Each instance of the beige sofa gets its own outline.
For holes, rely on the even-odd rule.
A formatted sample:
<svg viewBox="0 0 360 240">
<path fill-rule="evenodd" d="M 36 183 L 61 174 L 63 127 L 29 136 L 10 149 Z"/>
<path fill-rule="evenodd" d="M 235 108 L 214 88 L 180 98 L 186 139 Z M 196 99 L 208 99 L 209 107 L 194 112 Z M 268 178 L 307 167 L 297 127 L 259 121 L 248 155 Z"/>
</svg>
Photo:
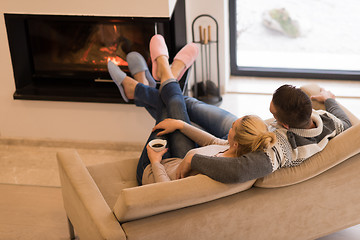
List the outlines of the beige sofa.
<svg viewBox="0 0 360 240">
<path fill-rule="evenodd" d="M 69 219 L 74 227 L 77 236 L 81 239 L 137 239 L 141 240 L 150 239 L 180 239 L 248 239 L 314 239 L 360 223 L 360 180 L 359 176 L 360 166 L 360 127 L 359 120 L 345 109 L 350 117 L 354 126 L 333 139 L 323 151 L 315 155 L 299 166 L 279 170 L 261 179 L 238 184 L 221 184 L 201 174 L 176 181 L 141 186 L 137 186 L 135 175 L 137 159 L 102 164 L 86 167 L 75 150 L 62 151 L 57 154 L 65 209 Z M 316 92 L 320 89 L 316 86 L 306 86 L 305 91 Z"/>
</svg>

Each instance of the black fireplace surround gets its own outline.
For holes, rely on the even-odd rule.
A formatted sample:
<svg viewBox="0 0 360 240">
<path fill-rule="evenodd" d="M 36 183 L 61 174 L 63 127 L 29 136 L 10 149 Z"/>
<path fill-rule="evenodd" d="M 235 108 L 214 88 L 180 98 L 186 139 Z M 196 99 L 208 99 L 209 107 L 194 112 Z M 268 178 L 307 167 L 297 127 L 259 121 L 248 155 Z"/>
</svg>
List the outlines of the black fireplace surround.
<svg viewBox="0 0 360 240">
<path fill-rule="evenodd" d="M 123 71 L 129 73 L 126 60 L 126 54 L 132 51 L 139 51 L 147 61 L 151 70 L 151 63 L 149 51 L 149 40 L 156 33 L 162 34 L 167 42 L 170 60 L 174 57 L 175 53 L 183 47 L 186 43 L 185 16 L 185 0 L 177 1 L 174 12 L 171 18 L 135 18 L 113 17 L 79 16 L 40 15 L 26 14 L 4 14 L 14 74 L 16 89 L 13 99 L 89 102 L 124 103 L 115 84 L 111 80 L 110 76 L 107 71 L 107 61 L 111 60 L 117 63 Z M 183 88 L 186 81 L 187 73 L 180 82 Z"/>
</svg>

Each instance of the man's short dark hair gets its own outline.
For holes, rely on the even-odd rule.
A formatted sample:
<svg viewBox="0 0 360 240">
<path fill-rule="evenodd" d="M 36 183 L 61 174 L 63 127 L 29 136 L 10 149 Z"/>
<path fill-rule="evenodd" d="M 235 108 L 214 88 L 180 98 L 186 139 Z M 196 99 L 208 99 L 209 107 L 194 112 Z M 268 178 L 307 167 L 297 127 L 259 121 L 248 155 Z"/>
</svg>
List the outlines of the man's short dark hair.
<svg viewBox="0 0 360 240">
<path fill-rule="evenodd" d="M 273 95 L 272 101 L 276 111 L 276 116 L 277 120 L 284 124 L 286 124 L 292 128 L 304 128 L 308 126 L 311 120 L 312 108 L 312 104 L 311 100 L 308 95 L 299 88 L 291 85 L 283 85 L 277 89 Z"/>
</svg>

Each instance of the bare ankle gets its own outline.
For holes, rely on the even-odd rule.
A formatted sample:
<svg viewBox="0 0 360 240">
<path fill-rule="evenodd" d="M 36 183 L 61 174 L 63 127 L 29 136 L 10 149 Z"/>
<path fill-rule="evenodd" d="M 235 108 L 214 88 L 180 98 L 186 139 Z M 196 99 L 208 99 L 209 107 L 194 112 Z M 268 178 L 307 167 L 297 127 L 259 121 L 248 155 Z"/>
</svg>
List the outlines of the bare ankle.
<svg viewBox="0 0 360 240">
<path fill-rule="evenodd" d="M 182 61 L 178 60 L 174 60 L 171 66 L 171 70 L 173 75 L 176 79 L 184 69 L 186 67 L 184 63 Z"/>
<path fill-rule="evenodd" d="M 146 78 L 144 70 L 143 72 L 140 72 L 133 75 L 134 79 L 143 84 L 148 86 L 149 85 L 149 81 Z"/>
<path fill-rule="evenodd" d="M 137 81 L 129 77 L 125 77 L 122 83 L 125 93 L 126 97 L 129 99 L 134 99 L 135 89 L 135 88 L 138 83 Z"/>
<path fill-rule="evenodd" d="M 157 63 L 157 77 L 161 79 L 162 76 L 166 68 L 166 66 L 168 63 L 168 58 L 167 60 L 166 56 L 160 56 L 156 59 Z"/>
<path fill-rule="evenodd" d="M 158 68 L 157 69 L 157 75 L 159 79 L 160 77 L 161 82 L 165 81 L 166 80 L 174 77 L 172 73 L 169 64 L 168 59 L 166 56 L 162 56 L 158 58 L 157 61 Z"/>
</svg>

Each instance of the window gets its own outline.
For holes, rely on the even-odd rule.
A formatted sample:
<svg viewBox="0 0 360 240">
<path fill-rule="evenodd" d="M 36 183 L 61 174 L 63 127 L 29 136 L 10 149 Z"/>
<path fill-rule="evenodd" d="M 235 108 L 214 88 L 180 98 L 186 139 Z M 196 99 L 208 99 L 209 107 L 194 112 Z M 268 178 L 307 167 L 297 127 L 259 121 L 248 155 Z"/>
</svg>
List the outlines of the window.
<svg viewBox="0 0 360 240">
<path fill-rule="evenodd" d="M 236 0 L 229 0 L 230 18 L 230 39 L 231 71 L 233 75 L 254 76 L 314 78 L 360 80 L 360 29 L 359 25 L 360 19 L 360 5 L 357 0 L 346 0 L 342 1 L 332 0 Z"/>
</svg>

